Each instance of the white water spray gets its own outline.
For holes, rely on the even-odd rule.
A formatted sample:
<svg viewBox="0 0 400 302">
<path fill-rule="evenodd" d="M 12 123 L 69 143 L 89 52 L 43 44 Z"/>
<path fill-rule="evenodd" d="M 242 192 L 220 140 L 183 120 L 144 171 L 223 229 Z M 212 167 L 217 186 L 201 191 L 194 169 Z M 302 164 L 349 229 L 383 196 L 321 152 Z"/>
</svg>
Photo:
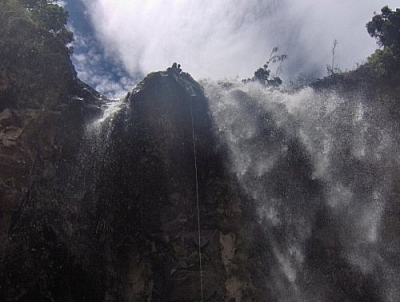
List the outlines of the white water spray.
<svg viewBox="0 0 400 302">
<path fill-rule="evenodd" d="M 307 245 L 319 235 L 324 245 L 321 249 L 329 247 L 339 250 L 348 265 L 365 276 L 371 276 L 379 289 L 378 295 L 385 301 L 392 301 L 397 292 L 394 280 L 399 280 L 400 271 L 391 257 L 394 248 L 384 231 L 388 228 L 398 228 L 395 224 L 383 220 L 393 210 L 394 204 L 392 200 L 396 194 L 394 185 L 400 174 L 397 151 L 400 143 L 397 126 L 379 106 L 370 102 L 361 94 L 344 97 L 332 92 L 317 92 L 308 87 L 292 94 L 267 89 L 254 83 L 246 84 L 238 83 L 229 88 L 223 88 L 214 82 L 205 82 L 204 85 L 218 135 L 228 149 L 232 169 L 244 191 L 254 200 L 258 209 L 259 220 L 268 236 L 279 271 L 270 282 L 282 291 L 282 301 L 332 301 L 319 289 L 333 284 L 325 284 L 307 262 Z M 318 229 L 315 225 L 322 208 L 329 214 Z M 303 280 L 314 280 L 317 284 L 311 285 Z"/>
<path fill-rule="evenodd" d="M 103 106 L 103 113 L 101 117 L 88 124 L 86 128 L 86 133 L 90 135 L 90 133 L 95 133 L 99 132 L 103 128 L 105 123 L 111 124 L 113 119 L 118 112 L 119 112 L 123 105 L 123 100 L 125 99 L 117 99 L 109 102 L 104 105 Z"/>
<path fill-rule="evenodd" d="M 123 98 L 119 100 L 113 100 L 103 105 L 102 108 L 103 112 L 101 116 L 86 125 L 85 131 L 78 157 L 79 159 L 79 166 L 72 181 L 77 199 L 83 199 L 83 194 L 94 191 L 99 171 L 106 160 L 104 157 L 104 153 L 109 144 L 109 137 L 114 125 L 113 121 L 118 114 L 125 105 Z"/>
</svg>

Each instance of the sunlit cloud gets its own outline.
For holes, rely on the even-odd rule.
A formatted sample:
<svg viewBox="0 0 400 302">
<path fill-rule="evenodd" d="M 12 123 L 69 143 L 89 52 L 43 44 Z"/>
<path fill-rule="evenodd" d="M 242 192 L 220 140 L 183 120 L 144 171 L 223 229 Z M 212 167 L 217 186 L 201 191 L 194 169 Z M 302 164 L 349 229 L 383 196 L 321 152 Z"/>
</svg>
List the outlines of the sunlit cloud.
<svg viewBox="0 0 400 302">
<path fill-rule="evenodd" d="M 368 0 L 361 2 L 357 0 L 336 1 L 298 0 L 249 0 L 245 1 L 233 0 L 194 0 L 188 1 L 182 0 L 168 1 L 154 0 L 142 1 L 120 0 L 81 0 L 84 2 L 98 38 L 101 42 L 107 55 L 119 58 L 130 74 L 144 73 L 164 69 L 175 61 L 179 62 L 185 71 L 190 72 L 196 78 L 251 77 L 254 71 L 266 61 L 272 48 L 278 46 L 281 52 L 287 54 L 288 58 L 283 67 L 281 75 L 286 78 L 294 78 L 302 74 L 312 77 L 319 77 L 326 74 L 326 65 L 330 63 L 332 44 L 335 39 L 339 42 L 335 53 L 337 66 L 342 69 L 350 69 L 363 60 L 376 49 L 376 42 L 366 33 L 365 24 L 372 18 L 374 10 L 378 12 L 385 4 L 395 8 L 395 0 Z"/>
<path fill-rule="evenodd" d="M 75 48 L 75 52 L 72 57 L 73 62 L 79 78 L 90 85 L 98 91 L 112 98 L 119 98 L 132 88 L 133 82 L 117 64 L 107 64 L 110 66 L 105 66 L 104 64 L 105 59 L 103 53 L 100 52 L 92 36 L 81 36 L 76 30 L 75 32 L 73 45 Z"/>
</svg>

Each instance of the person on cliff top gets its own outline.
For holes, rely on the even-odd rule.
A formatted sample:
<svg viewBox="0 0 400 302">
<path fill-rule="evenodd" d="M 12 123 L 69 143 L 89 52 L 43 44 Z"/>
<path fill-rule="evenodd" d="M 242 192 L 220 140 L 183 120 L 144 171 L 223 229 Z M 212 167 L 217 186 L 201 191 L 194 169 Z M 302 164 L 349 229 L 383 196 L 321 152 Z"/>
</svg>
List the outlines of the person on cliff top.
<svg viewBox="0 0 400 302">
<path fill-rule="evenodd" d="M 173 70 L 179 74 L 182 72 L 181 65 L 176 63 L 173 63 L 172 68 Z"/>
</svg>

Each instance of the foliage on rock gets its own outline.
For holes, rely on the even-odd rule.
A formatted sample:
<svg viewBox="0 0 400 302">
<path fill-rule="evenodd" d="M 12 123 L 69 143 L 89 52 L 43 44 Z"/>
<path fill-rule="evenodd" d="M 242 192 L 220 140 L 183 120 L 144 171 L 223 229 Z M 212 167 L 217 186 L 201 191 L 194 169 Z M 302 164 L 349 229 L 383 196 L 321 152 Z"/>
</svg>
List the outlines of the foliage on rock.
<svg viewBox="0 0 400 302">
<path fill-rule="evenodd" d="M 389 82 L 395 82 L 398 77 L 400 69 L 400 9 L 392 10 L 387 6 L 386 6 L 381 9 L 381 14 L 375 14 L 370 22 L 366 24 L 367 30 L 371 37 L 376 38 L 377 42 L 382 48 L 375 51 L 368 59 L 365 65 L 360 67 L 370 72 L 372 76 L 376 77 L 377 79 Z"/>
<path fill-rule="evenodd" d="M 0 19 L 9 19 L 11 15 L 13 21 L 18 20 L 25 20 L 30 22 L 37 27 L 37 30 L 43 30 L 50 33 L 66 46 L 73 41 L 73 33 L 66 28 L 68 17 L 68 13 L 64 8 L 57 4 L 57 1 L 49 0 L 3 0 L 0 4 L 1 12 Z M 68 47 L 69 52 L 72 53 L 72 47 Z"/>
<path fill-rule="evenodd" d="M 341 92 L 346 93 L 357 90 L 361 87 L 367 91 L 367 95 L 372 99 L 383 99 L 383 94 L 386 104 L 391 107 L 390 111 L 400 115 L 400 110 L 398 105 L 400 101 L 399 94 L 400 84 L 399 80 L 400 76 L 400 9 L 392 10 L 386 6 L 381 9 L 382 14 L 375 14 L 370 22 L 367 23 L 366 28 L 371 37 L 376 38 L 378 43 L 381 47 L 368 57 L 365 63 L 361 64 L 354 70 L 333 74 L 323 79 L 315 81 L 311 86 L 315 88 L 325 88 L 329 87 Z"/>
<path fill-rule="evenodd" d="M 33 21 L 38 24 L 38 26 L 48 31 L 53 34 L 61 41 L 65 44 L 67 44 L 73 41 L 73 36 L 72 32 L 68 31 L 66 28 L 68 17 L 68 12 L 64 10 L 64 8 L 55 3 L 57 1 L 49 0 L 20 0 L 21 4 L 25 7 L 30 14 Z"/>
<path fill-rule="evenodd" d="M 368 22 L 366 26 L 368 32 L 372 37 L 376 38 L 379 45 L 385 48 L 389 47 L 394 49 L 400 52 L 400 9 L 392 10 L 387 6 L 386 6 L 381 9 L 381 14 L 375 14 L 370 22 Z"/>
<path fill-rule="evenodd" d="M 263 67 L 257 69 L 254 73 L 254 77 L 247 79 L 243 80 L 243 82 L 258 82 L 263 85 L 266 86 L 278 87 L 282 84 L 282 80 L 276 75 L 273 77 L 271 77 L 271 72 L 270 67 L 271 63 L 275 63 L 279 62 L 280 63 L 287 59 L 287 55 L 285 54 L 277 54 L 278 50 L 278 47 L 274 47 L 271 52 L 270 56 L 268 60 L 263 66 Z M 278 69 L 279 71 L 279 66 Z"/>
</svg>

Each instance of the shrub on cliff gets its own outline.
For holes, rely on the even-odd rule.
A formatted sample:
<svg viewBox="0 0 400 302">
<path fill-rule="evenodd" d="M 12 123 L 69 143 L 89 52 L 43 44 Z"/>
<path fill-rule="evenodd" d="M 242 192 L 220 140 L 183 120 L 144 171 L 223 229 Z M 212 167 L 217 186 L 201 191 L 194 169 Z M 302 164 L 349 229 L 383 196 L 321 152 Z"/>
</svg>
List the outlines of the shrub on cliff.
<svg viewBox="0 0 400 302">
<path fill-rule="evenodd" d="M 286 53 L 281 55 L 277 54 L 278 50 L 278 47 L 274 47 L 272 51 L 271 52 L 269 60 L 263 65 L 263 67 L 257 69 L 254 73 L 254 77 L 252 78 L 246 79 L 242 81 L 245 82 L 254 82 L 256 81 L 263 85 L 268 86 L 277 87 L 281 85 L 282 84 L 282 80 L 277 76 L 271 77 L 271 72 L 270 67 L 271 63 L 283 62 L 287 57 Z M 279 70 L 279 67 L 276 69 Z"/>
<path fill-rule="evenodd" d="M 381 9 L 381 14 L 375 14 L 370 22 L 366 25 L 368 33 L 373 37 L 377 39 L 379 45 L 385 48 L 392 48 L 400 52 L 400 9 L 392 10 L 387 6 L 386 6 Z"/>
<path fill-rule="evenodd" d="M 33 21 L 40 27 L 48 31 L 56 36 L 60 40 L 65 44 L 67 44 L 73 41 L 73 36 L 72 32 L 68 31 L 65 26 L 66 26 L 68 19 L 68 12 L 64 10 L 64 8 L 56 4 L 55 5 L 56 1 L 50 0 L 19 0 L 21 5 L 29 12 Z"/>
<path fill-rule="evenodd" d="M 386 6 L 381 9 L 381 14 L 375 14 L 372 19 L 366 25 L 367 30 L 371 37 L 375 38 L 378 44 L 383 49 L 379 49 L 369 57 L 367 62 L 364 67 L 369 69 L 375 77 L 389 80 L 397 78 L 400 70 L 400 9 L 392 10 L 387 6 Z"/>
</svg>

